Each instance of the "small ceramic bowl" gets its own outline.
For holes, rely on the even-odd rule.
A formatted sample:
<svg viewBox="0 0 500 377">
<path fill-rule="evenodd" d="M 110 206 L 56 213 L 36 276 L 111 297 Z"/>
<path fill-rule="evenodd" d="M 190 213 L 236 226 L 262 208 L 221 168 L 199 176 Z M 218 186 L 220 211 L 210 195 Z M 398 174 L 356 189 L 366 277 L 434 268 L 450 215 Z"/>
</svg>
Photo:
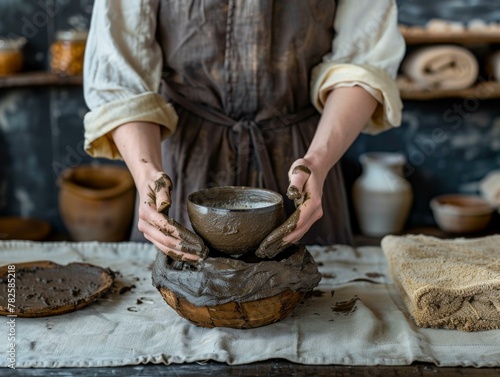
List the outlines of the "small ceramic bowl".
<svg viewBox="0 0 500 377">
<path fill-rule="evenodd" d="M 491 220 L 494 209 L 489 204 L 486 200 L 479 196 L 459 194 L 447 194 L 433 198 L 430 203 L 435 219 L 439 227 L 444 231 L 452 233 L 471 233 L 480 231 L 486 228 Z"/>
<path fill-rule="evenodd" d="M 190 221 L 196 233 L 203 238 L 209 247 L 228 254 L 241 254 L 256 249 L 265 237 L 283 221 L 284 212 L 283 207 L 283 199 L 281 195 L 271 190 L 239 186 L 227 186 L 205 189 L 189 194 L 187 206 Z"/>
</svg>

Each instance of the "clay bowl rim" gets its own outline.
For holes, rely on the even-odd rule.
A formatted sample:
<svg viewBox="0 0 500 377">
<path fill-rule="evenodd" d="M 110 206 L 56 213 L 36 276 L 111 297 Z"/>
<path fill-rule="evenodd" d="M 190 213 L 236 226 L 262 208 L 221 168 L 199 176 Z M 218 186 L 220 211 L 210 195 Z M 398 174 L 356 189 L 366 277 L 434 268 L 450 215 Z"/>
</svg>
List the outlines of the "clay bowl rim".
<svg viewBox="0 0 500 377">
<path fill-rule="evenodd" d="M 453 216 L 462 216 L 467 217 L 491 215 L 494 211 L 494 208 L 484 199 L 480 195 L 460 194 L 456 194 L 445 194 L 434 197 L 430 202 L 430 206 L 432 210 L 440 215 Z M 461 205 L 457 203 L 460 201 L 467 201 L 468 205 Z"/>
<path fill-rule="evenodd" d="M 86 164 L 65 169 L 58 177 L 58 184 L 61 188 L 65 187 L 70 191 L 80 196 L 83 196 L 92 199 L 100 199 L 111 198 L 122 194 L 134 187 L 134 182 L 130 172 L 127 168 L 119 165 L 104 164 L 96 165 Z M 80 172 L 88 172 L 90 171 L 95 171 L 101 174 L 101 176 L 112 179 L 109 174 L 111 172 L 116 175 L 119 179 L 116 179 L 117 184 L 108 188 L 97 189 L 93 189 L 89 187 L 81 186 L 74 183 L 73 178 Z"/>
<path fill-rule="evenodd" d="M 230 213 L 241 213 L 245 212 L 252 213 L 264 213 L 276 210 L 278 208 L 284 206 L 284 201 L 282 196 L 277 192 L 269 189 L 252 187 L 248 186 L 222 186 L 218 187 L 214 187 L 205 189 L 198 190 L 188 195 L 188 200 L 189 204 L 199 208 L 206 208 L 206 209 L 217 213 L 221 213 L 225 214 Z M 195 196 L 200 195 L 205 192 L 217 191 L 220 190 L 236 190 L 241 191 L 248 190 L 264 192 L 273 196 L 277 198 L 277 202 L 272 203 L 269 205 L 260 207 L 252 208 L 246 208 L 238 209 L 215 207 L 197 203 L 193 199 Z"/>
</svg>

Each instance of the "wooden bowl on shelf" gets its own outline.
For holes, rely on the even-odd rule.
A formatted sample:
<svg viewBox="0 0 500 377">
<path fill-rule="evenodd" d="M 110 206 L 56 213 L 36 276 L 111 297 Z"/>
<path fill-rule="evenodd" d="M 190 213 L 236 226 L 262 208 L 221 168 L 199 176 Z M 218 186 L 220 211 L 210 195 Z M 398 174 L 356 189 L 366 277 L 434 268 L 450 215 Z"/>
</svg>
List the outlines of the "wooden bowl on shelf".
<svg viewBox="0 0 500 377">
<path fill-rule="evenodd" d="M 12 216 L 7 216 L 5 217 L 0 217 L 0 240 L 16 240 L 39 241 L 43 241 L 50 235 L 52 228 L 48 222 L 40 219 Z"/>
</svg>

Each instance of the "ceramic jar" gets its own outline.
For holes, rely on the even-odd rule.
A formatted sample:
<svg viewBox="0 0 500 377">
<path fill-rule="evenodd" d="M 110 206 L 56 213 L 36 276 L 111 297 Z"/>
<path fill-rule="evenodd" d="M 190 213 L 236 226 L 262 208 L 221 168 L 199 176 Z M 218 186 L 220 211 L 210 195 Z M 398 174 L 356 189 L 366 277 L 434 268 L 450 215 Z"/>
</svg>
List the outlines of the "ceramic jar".
<svg viewBox="0 0 500 377">
<path fill-rule="evenodd" d="M 359 158 L 362 168 L 362 175 L 353 183 L 352 196 L 354 208 L 361 232 L 368 236 L 379 237 L 389 234 L 398 234 L 403 231 L 413 200 L 413 192 L 410 184 L 403 176 L 403 167 L 406 161 L 404 155 L 397 153 L 379 152 L 363 153 Z"/>
<path fill-rule="evenodd" d="M 70 76 L 81 75 L 83 71 L 84 56 L 86 43 L 88 32 L 85 31 L 69 30 L 67 31 L 61 31 L 56 34 L 56 39 L 50 48 L 51 56 L 51 62 L 50 64 L 52 73 L 62 76 Z"/>
<path fill-rule="evenodd" d="M 59 177 L 59 208 L 62 219 L 73 241 L 90 241 L 115 242 L 127 240 L 129 235 L 133 219 L 135 203 L 135 186 L 131 175 L 125 167 L 114 165 L 84 165 L 65 170 Z"/>
<path fill-rule="evenodd" d="M 22 49 L 22 47 L 26 44 L 27 40 L 21 37 L 22 38 L 11 39 L 13 38 L 0 38 L 0 76 L 4 76 L 19 73 L 22 69 L 24 59 Z"/>
</svg>

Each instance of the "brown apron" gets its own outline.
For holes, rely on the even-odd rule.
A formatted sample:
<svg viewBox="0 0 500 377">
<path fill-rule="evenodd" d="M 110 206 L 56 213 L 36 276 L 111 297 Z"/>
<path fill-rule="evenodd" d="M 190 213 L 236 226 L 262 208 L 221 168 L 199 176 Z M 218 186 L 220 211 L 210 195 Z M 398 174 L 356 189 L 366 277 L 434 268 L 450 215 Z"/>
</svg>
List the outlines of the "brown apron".
<svg viewBox="0 0 500 377">
<path fill-rule="evenodd" d="M 161 93 L 175 105 L 179 118 L 178 130 L 162 144 L 165 171 L 172 179 L 174 186 L 170 215 L 184 225 L 189 225 L 186 207 L 187 195 L 201 188 L 228 185 L 241 185 L 270 188 L 285 195 L 288 185 L 288 170 L 295 160 L 304 156 L 313 137 L 320 117 L 311 105 L 309 88 L 311 70 L 330 50 L 334 34 L 335 0 L 162 0 L 158 16 L 157 38 L 163 49 L 164 69 Z M 310 230 L 301 241 L 306 244 L 352 244 L 347 204 L 340 166 L 332 169 L 325 182 L 323 197 L 324 216 Z M 288 215 L 294 210 L 293 203 L 285 198 Z"/>
</svg>

